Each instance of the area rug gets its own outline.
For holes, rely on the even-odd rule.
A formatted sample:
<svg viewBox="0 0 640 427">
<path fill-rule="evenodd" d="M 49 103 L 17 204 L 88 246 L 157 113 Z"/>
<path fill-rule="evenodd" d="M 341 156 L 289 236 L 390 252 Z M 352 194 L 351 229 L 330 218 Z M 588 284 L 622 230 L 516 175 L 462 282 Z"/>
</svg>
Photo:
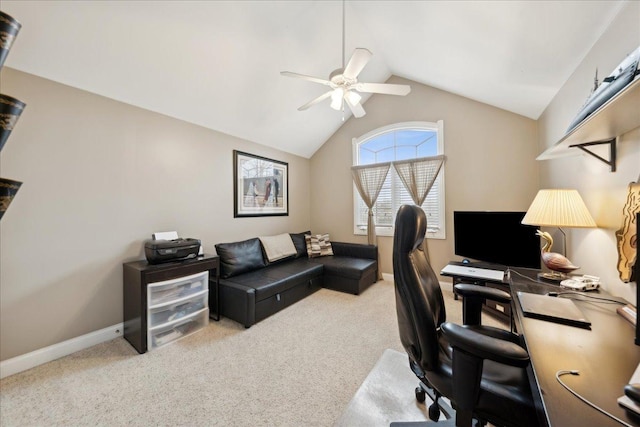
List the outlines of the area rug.
<svg viewBox="0 0 640 427">
<path fill-rule="evenodd" d="M 392 422 L 405 421 L 427 421 L 427 407 L 431 403 L 428 397 L 426 403 L 420 403 L 416 400 L 414 391 L 419 381 L 409 366 L 407 354 L 390 349 L 386 349 L 374 367 L 349 403 L 345 411 L 335 424 L 336 427 L 373 426 L 388 426 Z"/>
</svg>

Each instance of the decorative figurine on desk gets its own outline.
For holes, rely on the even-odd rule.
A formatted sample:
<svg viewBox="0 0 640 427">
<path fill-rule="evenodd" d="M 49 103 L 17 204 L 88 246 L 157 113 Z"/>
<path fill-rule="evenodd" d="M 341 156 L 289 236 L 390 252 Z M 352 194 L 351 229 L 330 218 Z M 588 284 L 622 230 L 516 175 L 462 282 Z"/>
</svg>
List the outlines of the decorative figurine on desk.
<svg viewBox="0 0 640 427">
<path fill-rule="evenodd" d="M 567 278 L 565 273 L 569 273 L 580 268 L 580 267 L 573 265 L 571 261 L 564 256 L 558 253 L 551 252 L 551 248 L 553 244 L 553 239 L 549 233 L 538 230 L 536 234 L 544 239 L 545 243 L 541 250 L 541 257 L 544 264 L 553 273 L 543 273 L 538 277 L 548 280 L 557 281 L 561 281 Z"/>
</svg>

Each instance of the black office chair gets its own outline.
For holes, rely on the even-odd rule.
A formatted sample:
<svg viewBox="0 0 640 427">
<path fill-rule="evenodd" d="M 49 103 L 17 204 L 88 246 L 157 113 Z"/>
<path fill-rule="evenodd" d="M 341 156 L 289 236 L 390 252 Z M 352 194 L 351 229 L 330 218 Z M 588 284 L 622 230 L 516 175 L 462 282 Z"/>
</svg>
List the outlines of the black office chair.
<svg viewBox="0 0 640 427">
<path fill-rule="evenodd" d="M 434 403 L 429 409 L 429 418 L 435 421 L 440 416 L 439 399 L 443 396 L 450 400 L 456 412 L 447 424 L 462 427 L 471 426 L 474 418 L 483 426 L 487 421 L 498 426 L 520 427 L 537 426 L 538 422 L 525 369 L 529 362 L 528 353 L 518 343 L 519 337 L 507 330 L 481 325 L 481 306 L 485 298 L 508 302 L 511 295 L 500 290 L 467 284 L 455 285 L 456 292 L 463 296 L 463 326 L 447 322 L 443 297 L 438 280 L 422 248 L 427 222 L 422 208 L 412 205 L 402 205 L 396 217 L 393 253 L 393 263 L 397 314 L 401 341 L 408 355 L 411 369 L 421 381 L 415 393 L 419 401 L 424 401 L 424 389 L 432 391 Z M 430 421 L 427 425 L 436 425 Z"/>
</svg>

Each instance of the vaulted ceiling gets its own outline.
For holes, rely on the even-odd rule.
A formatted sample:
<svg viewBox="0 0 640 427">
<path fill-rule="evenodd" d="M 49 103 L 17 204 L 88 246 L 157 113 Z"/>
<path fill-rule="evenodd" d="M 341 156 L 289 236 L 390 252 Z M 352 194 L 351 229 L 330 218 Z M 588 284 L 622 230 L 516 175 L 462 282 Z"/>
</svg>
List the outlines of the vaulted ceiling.
<svg viewBox="0 0 640 427">
<path fill-rule="evenodd" d="M 329 99 L 301 113 L 297 108 L 326 91 L 326 86 L 279 75 L 284 70 L 325 78 L 342 64 L 342 1 L 21 1 L 3 0 L 0 7 L 24 25 L 4 65 L 32 74 L 308 158 L 351 116 L 329 108 Z M 536 120 L 619 11 L 624 1 L 358 1 L 347 1 L 345 7 L 347 60 L 356 47 L 366 47 L 374 56 L 360 75 L 360 81 L 383 82 L 395 75 L 480 101 Z"/>
</svg>

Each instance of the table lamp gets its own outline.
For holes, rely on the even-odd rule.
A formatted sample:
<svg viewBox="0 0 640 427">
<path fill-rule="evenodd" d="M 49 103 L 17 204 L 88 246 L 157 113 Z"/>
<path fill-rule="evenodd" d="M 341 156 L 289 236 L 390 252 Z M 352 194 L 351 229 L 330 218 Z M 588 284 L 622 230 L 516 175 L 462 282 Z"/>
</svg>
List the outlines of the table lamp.
<svg viewBox="0 0 640 427">
<path fill-rule="evenodd" d="M 537 276 L 543 279 L 557 282 L 567 279 L 566 274 L 579 268 L 571 263 L 566 257 L 566 235 L 561 227 L 582 228 L 598 227 L 576 189 L 543 189 L 538 192 L 522 221 L 522 224 L 531 225 L 557 227 L 563 235 L 563 246 L 565 254 L 550 252 L 554 241 L 549 233 L 538 230 L 537 234 L 541 236 L 546 242 L 541 251 L 542 261 L 552 273 L 542 273 Z"/>
</svg>

